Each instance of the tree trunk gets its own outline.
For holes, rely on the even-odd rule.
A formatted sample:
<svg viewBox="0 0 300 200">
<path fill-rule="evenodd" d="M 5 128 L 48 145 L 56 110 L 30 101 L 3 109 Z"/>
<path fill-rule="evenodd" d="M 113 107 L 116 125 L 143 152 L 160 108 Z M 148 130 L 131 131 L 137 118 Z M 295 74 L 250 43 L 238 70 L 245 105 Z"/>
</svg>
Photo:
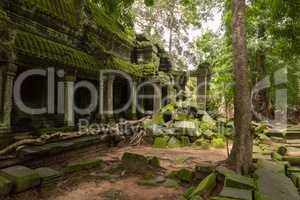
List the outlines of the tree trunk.
<svg viewBox="0 0 300 200">
<path fill-rule="evenodd" d="M 250 97 L 250 92 L 249 79 L 247 65 L 247 49 L 246 44 L 245 21 L 245 6 L 246 8 L 245 0 L 232 0 L 232 8 L 233 16 L 232 20 L 233 36 L 233 45 L 234 67 L 235 86 L 234 109 L 235 110 L 234 117 L 235 130 L 234 141 L 233 147 L 231 153 L 229 160 L 235 167 L 237 172 L 243 174 L 247 174 L 249 173 L 252 162 L 253 137 L 250 130 L 250 125 L 252 116 L 251 112 Z"/>
</svg>

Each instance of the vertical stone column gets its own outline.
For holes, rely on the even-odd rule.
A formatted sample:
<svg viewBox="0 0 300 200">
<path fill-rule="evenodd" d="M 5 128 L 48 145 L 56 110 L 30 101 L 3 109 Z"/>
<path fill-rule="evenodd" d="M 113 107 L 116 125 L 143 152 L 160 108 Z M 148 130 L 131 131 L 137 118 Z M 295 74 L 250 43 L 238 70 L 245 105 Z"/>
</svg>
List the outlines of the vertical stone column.
<svg viewBox="0 0 300 200">
<path fill-rule="evenodd" d="M 160 108 L 161 110 L 162 100 L 162 88 L 160 83 L 156 83 L 155 85 L 157 86 L 154 88 L 154 97 L 153 108 L 153 112 L 155 113 L 159 112 Z"/>
<path fill-rule="evenodd" d="M 3 70 L 4 69 L 0 68 L 0 119 L 1 119 L 3 111 L 3 105 L 2 107 L 3 103 L 2 105 L 3 101 L 3 86 L 4 82 L 3 77 Z"/>
<path fill-rule="evenodd" d="M 3 89 L 4 93 L 3 94 L 3 102 L 2 106 L 3 106 L 2 124 L 2 128 L 9 130 L 11 129 L 11 116 L 12 108 L 13 102 L 12 104 L 13 98 L 13 82 L 16 74 L 17 68 L 17 66 L 13 64 L 9 64 L 8 67 L 6 75 L 6 77 Z"/>
<path fill-rule="evenodd" d="M 99 77 L 99 115 L 101 120 L 104 120 L 105 119 L 104 115 L 105 101 L 105 87 L 106 77 L 102 74 L 100 74 Z"/>
<path fill-rule="evenodd" d="M 209 77 L 208 70 L 204 69 L 200 71 L 197 77 L 197 100 L 198 104 L 201 109 L 206 110 L 208 97 L 208 85 Z"/>
<path fill-rule="evenodd" d="M 114 103 L 114 94 L 113 90 L 115 77 L 116 76 L 110 75 L 107 78 L 107 107 L 106 111 L 108 120 L 112 119 L 114 114 L 113 112 L 114 108 L 113 101 Z"/>
<path fill-rule="evenodd" d="M 74 86 L 76 78 L 75 76 L 68 75 L 65 77 L 65 81 L 64 98 L 64 119 L 65 125 L 70 126 L 68 127 L 73 127 L 75 126 L 75 122 L 74 103 Z"/>
<path fill-rule="evenodd" d="M 132 84 L 131 93 L 131 98 L 132 96 L 131 103 L 131 110 L 132 118 L 134 118 L 134 120 L 137 116 L 137 84 L 136 80 L 133 80 Z"/>
</svg>

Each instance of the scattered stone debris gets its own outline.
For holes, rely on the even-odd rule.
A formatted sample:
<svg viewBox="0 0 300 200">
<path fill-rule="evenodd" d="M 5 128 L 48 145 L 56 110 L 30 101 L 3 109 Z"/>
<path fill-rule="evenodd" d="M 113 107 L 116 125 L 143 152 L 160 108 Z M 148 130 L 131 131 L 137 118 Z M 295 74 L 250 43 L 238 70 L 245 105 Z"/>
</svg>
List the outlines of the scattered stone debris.
<svg viewBox="0 0 300 200">
<path fill-rule="evenodd" d="M 151 169 L 156 168 L 156 169 L 160 168 L 160 163 L 159 158 L 155 157 L 146 157 L 142 155 L 131 153 L 125 152 L 122 158 L 122 164 L 125 170 L 130 173 L 143 173 Z"/>
</svg>

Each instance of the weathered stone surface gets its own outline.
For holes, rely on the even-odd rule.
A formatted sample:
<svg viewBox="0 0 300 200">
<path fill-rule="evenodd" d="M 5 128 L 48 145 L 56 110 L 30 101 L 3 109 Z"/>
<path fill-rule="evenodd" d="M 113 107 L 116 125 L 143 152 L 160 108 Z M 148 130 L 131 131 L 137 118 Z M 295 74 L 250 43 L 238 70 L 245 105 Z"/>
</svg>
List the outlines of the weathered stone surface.
<svg viewBox="0 0 300 200">
<path fill-rule="evenodd" d="M 94 168 L 102 168 L 103 166 L 103 160 L 99 159 L 95 160 L 89 160 L 78 162 L 68 164 L 64 169 L 64 172 L 67 173 L 72 173 L 77 172 L 83 170 L 88 170 Z"/>
<path fill-rule="evenodd" d="M 8 195 L 12 189 L 13 184 L 12 183 L 10 180 L 4 177 L 1 177 L 0 175 L 0 197 L 2 197 Z"/>
<path fill-rule="evenodd" d="M 263 160 L 259 160 L 257 164 L 258 168 L 255 173 L 258 178 L 257 180 L 258 190 L 262 197 L 266 199 L 275 200 L 300 200 L 300 196 L 298 194 L 297 189 L 289 178 L 285 176 L 284 171 L 284 164 Z"/>
<path fill-rule="evenodd" d="M 125 152 L 122 158 L 122 163 L 125 169 L 129 172 L 135 173 L 136 172 L 144 172 L 149 168 L 148 164 L 148 160 L 145 156 L 137 154 Z"/>
<path fill-rule="evenodd" d="M 215 173 L 213 173 L 208 176 L 202 181 L 200 183 L 191 194 L 189 197 L 190 198 L 191 198 L 198 195 L 203 195 L 205 193 L 210 191 L 216 186 L 217 182 L 217 177 Z"/>
<path fill-rule="evenodd" d="M 18 193 L 18 192 L 22 192 L 37 186 L 40 184 L 40 178 L 38 174 L 38 173 L 33 170 L 23 166 L 16 166 L 8 168 L 7 168 L 0 171 L 0 175 L 3 176 L 8 179 L 13 183 L 13 192 Z"/>
<path fill-rule="evenodd" d="M 249 190 L 235 189 L 237 188 L 224 187 L 222 191 L 219 196 L 222 197 L 233 199 L 244 200 L 252 200 L 252 192 Z"/>
<path fill-rule="evenodd" d="M 39 175 L 41 179 L 41 182 L 42 186 L 45 185 L 51 184 L 56 182 L 63 174 L 63 173 L 57 171 L 50 168 L 37 168 L 39 169 L 35 169 L 35 170 Z"/>
<path fill-rule="evenodd" d="M 255 188 L 255 184 L 253 179 L 240 175 L 231 170 L 224 167 L 217 167 L 216 170 L 218 173 L 225 177 L 225 181 L 224 185 L 227 187 L 229 187 L 241 189 L 250 189 L 250 190 Z"/>
<path fill-rule="evenodd" d="M 179 121 L 174 123 L 174 127 L 176 128 L 176 132 L 178 135 L 187 136 L 196 136 L 196 132 L 197 128 L 195 123 L 192 121 Z"/>
</svg>

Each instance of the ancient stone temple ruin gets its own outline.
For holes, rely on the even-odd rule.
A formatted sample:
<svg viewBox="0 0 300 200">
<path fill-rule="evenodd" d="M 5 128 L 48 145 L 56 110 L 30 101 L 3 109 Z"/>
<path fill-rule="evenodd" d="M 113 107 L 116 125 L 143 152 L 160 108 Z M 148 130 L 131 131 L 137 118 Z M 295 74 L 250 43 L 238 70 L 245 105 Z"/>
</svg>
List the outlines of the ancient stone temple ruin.
<svg viewBox="0 0 300 200">
<path fill-rule="evenodd" d="M 163 49 L 152 43 L 143 36 L 129 36 L 121 25 L 104 12 L 102 8 L 90 0 L 78 5 L 75 0 L 65 0 L 61 1 L 55 0 L 0 0 L 0 60 L 1 64 L 0 71 L 0 146 L 4 146 L 13 141 L 16 134 L 24 132 L 33 132 L 41 128 L 58 127 L 75 127 L 80 118 L 86 118 L 90 121 L 102 121 L 121 118 L 131 118 L 144 115 L 137 110 L 137 103 L 145 110 L 157 110 L 161 107 L 163 98 L 175 91 L 168 83 L 176 81 L 183 73 L 173 72 L 171 63 Z M 15 84 L 19 77 L 29 70 L 37 70 L 38 75 L 29 76 L 23 81 L 19 95 L 25 105 L 29 107 L 39 109 L 43 108 L 43 114 L 29 114 L 20 109 L 16 104 L 17 99 L 13 94 Z M 91 100 L 91 93 L 83 87 L 74 88 L 75 84 L 86 80 L 97 89 L 98 95 L 97 109 L 86 115 L 81 115 L 74 111 L 73 107 L 85 108 Z M 118 70 L 127 74 L 132 78 L 132 82 L 135 87 L 130 87 L 124 77 L 107 73 L 100 76 L 99 72 L 106 69 Z M 113 111 L 125 105 L 132 94 L 134 98 L 129 107 L 121 112 L 115 114 Z M 144 94 L 156 94 L 156 98 L 140 99 L 136 98 L 138 92 Z M 148 85 L 138 88 L 139 83 L 148 81 L 158 86 L 154 88 Z M 54 84 L 53 89 L 49 89 L 49 84 Z M 53 103 L 49 103 L 54 96 Z M 62 99 L 56 98 L 63 95 Z M 53 79 L 49 79 L 51 73 Z"/>
</svg>

